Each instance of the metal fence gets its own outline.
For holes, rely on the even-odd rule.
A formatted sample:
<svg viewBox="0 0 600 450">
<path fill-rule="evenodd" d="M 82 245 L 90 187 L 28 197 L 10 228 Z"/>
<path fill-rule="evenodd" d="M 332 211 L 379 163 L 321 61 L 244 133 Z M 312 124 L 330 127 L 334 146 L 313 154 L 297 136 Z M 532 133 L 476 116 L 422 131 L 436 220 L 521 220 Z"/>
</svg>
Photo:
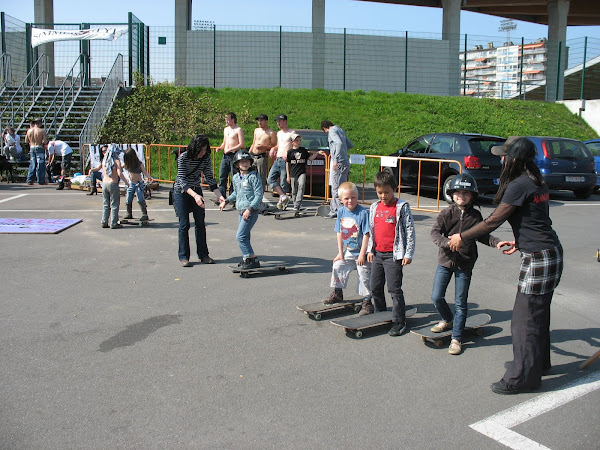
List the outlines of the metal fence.
<svg viewBox="0 0 600 450">
<path fill-rule="evenodd" d="M 128 15 L 129 35 L 115 41 L 89 41 L 90 69 L 90 83 L 97 84 L 106 76 L 117 54 L 123 54 L 127 83 L 134 84 L 134 70 L 157 82 L 167 81 L 189 86 L 249 88 L 322 88 L 330 90 L 370 90 L 438 95 L 459 95 L 498 98 L 543 99 L 572 98 L 600 98 L 600 38 L 580 38 L 561 43 L 519 37 L 460 35 L 443 37 L 438 33 L 349 29 L 329 29 L 313 33 L 311 28 L 273 26 L 215 26 L 211 28 L 187 31 L 169 27 L 147 27 L 132 14 Z M 3 14 L 2 39 L 11 58 L 13 78 L 20 79 L 26 71 L 26 24 Z M 67 41 L 54 43 L 55 74 L 58 79 L 64 75 L 81 50 L 79 42 Z M 54 24 L 57 29 L 76 29 L 115 24 Z M 476 52 L 483 53 L 480 58 L 469 58 Z M 564 82 L 556 74 L 565 72 Z M 557 62 L 562 59 L 567 62 L 561 67 Z"/>
</svg>

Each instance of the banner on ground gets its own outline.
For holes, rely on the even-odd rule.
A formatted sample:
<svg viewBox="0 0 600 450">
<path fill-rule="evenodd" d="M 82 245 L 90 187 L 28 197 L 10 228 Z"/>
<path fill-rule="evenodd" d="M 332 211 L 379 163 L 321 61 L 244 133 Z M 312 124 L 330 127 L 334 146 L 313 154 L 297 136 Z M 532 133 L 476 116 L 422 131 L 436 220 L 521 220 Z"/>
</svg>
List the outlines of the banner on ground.
<svg viewBox="0 0 600 450">
<path fill-rule="evenodd" d="M 32 35 L 31 40 L 33 49 L 42 44 L 56 41 L 73 40 L 115 40 L 124 34 L 128 32 L 128 25 L 117 26 L 78 30 L 64 30 L 44 29 L 32 27 Z"/>
</svg>

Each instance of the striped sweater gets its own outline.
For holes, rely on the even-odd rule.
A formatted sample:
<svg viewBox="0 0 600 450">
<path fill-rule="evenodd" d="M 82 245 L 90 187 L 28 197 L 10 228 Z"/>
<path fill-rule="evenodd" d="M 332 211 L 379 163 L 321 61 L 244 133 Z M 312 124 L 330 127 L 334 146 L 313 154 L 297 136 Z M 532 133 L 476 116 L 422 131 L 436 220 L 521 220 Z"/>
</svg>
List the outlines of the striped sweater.
<svg viewBox="0 0 600 450">
<path fill-rule="evenodd" d="M 190 188 L 201 186 L 202 178 L 202 174 L 204 177 L 204 182 L 209 185 L 211 191 L 214 191 L 218 186 L 213 176 L 211 160 L 210 156 L 207 153 L 203 158 L 195 160 L 189 159 L 187 151 L 180 154 L 177 161 L 178 166 L 178 170 L 174 185 L 174 190 L 180 192 L 184 193 Z"/>
</svg>

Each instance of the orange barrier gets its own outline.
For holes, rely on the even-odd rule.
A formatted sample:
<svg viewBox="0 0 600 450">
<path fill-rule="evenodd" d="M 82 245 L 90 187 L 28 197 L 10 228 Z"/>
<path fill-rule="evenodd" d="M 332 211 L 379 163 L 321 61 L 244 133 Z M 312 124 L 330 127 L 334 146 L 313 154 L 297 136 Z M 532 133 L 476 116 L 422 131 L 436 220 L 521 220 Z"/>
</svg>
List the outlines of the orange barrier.
<svg viewBox="0 0 600 450">
<path fill-rule="evenodd" d="M 173 183 L 177 174 L 177 159 L 181 153 L 187 150 L 187 145 L 149 144 L 146 148 L 146 165 L 147 169 L 156 180 L 163 183 Z M 211 158 L 213 175 L 218 184 L 218 172 L 215 174 L 215 163 L 216 147 L 211 147 Z M 202 182 L 203 186 L 208 185 Z"/>
<path fill-rule="evenodd" d="M 370 158 L 375 159 L 379 159 L 379 170 L 397 167 L 397 171 L 399 179 L 397 195 L 401 199 L 402 191 L 402 167 L 403 161 L 415 161 L 418 163 L 416 205 L 411 204 L 411 209 L 427 212 L 440 212 L 441 175 L 442 167 L 442 163 L 452 163 L 458 165 L 458 172 L 462 173 L 463 169 L 462 165 L 458 160 L 435 159 L 429 159 L 406 157 L 399 157 L 375 155 L 364 155 L 350 154 L 351 164 L 358 165 L 351 160 L 356 160 L 358 156 L 365 159 L 363 166 L 362 195 L 361 203 L 367 203 L 365 200 L 366 182 L 367 184 L 366 175 L 367 160 Z M 436 208 L 433 209 L 420 206 L 421 200 L 421 173 L 423 164 L 437 164 L 437 169 L 438 173 L 437 178 L 437 187 Z M 387 163 L 393 160 L 397 160 L 396 166 L 391 166 Z M 382 163 L 382 159 L 388 159 L 385 165 Z"/>
</svg>

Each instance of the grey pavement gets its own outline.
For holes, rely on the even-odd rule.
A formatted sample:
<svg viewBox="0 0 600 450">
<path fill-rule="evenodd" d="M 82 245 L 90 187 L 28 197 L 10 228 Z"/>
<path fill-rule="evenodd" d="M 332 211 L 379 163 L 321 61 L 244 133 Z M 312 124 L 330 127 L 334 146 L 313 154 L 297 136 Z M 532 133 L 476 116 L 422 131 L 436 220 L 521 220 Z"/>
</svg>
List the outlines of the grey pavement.
<svg viewBox="0 0 600 450">
<path fill-rule="evenodd" d="M 235 239 L 237 212 L 219 211 L 209 202 L 207 213 L 208 243 L 215 265 L 202 265 L 192 258 L 193 268 L 181 268 L 177 259 L 177 222 L 164 189 L 147 202 L 152 226 L 113 230 L 100 228 L 101 198 L 73 190 L 56 191 L 52 186 L 0 185 L 0 218 L 82 218 L 83 222 L 56 235 L 0 234 L 1 273 L 0 306 L 0 449 L 50 448 L 505 448 L 502 444 L 468 426 L 510 408 L 560 393 L 568 383 L 583 383 L 600 370 L 600 360 L 581 371 L 577 366 L 600 348 L 600 317 L 598 313 L 600 266 L 597 259 L 600 194 L 579 202 L 569 193 L 553 193 L 551 215 L 566 252 L 565 272 L 552 306 L 552 372 L 538 392 L 513 396 L 494 395 L 488 386 L 502 377 L 504 362 L 511 359 L 510 320 L 520 259 L 482 246 L 470 290 L 469 313 L 486 312 L 493 316 L 483 335 L 467 341 L 462 356 L 450 356 L 446 349 L 423 344 L 414 333 L 389 338 L 386 328 L 367 333 L 361 340 L 352 338 L 328 322 L 335 314 L 314 322 L 295 306 L 321 300 L 328 294 L 331 265 L 336 249 L 333 221 L 312 216 L 282 220 L 260 216 L 252 234 L 252 243 L 261 261 L 282 260 L 294 266 L 291 273 L 242 279 L 227 268 L 241 259 Z M 597 421 L 600 390 L 591 389 L 588 393 L 514 426 L 511 431 L 547 448 L 596 449 L 600 434 Z M 405 269 L 404 287 L 407 304 L 419 308 L 408 326 L 420 326 L 439 320 L 429 299 L 438 254 L 428 235 L 436 213 L 413 211 L 417 233 L 415 261 Z M 512 236 L 506 224 L 494 233 L 504 239 Z M 485 218 L 494 207 L 486 203 L 481 209 Z M 452 283 L 447 298 L 454 298 Z"/>
</svg>

